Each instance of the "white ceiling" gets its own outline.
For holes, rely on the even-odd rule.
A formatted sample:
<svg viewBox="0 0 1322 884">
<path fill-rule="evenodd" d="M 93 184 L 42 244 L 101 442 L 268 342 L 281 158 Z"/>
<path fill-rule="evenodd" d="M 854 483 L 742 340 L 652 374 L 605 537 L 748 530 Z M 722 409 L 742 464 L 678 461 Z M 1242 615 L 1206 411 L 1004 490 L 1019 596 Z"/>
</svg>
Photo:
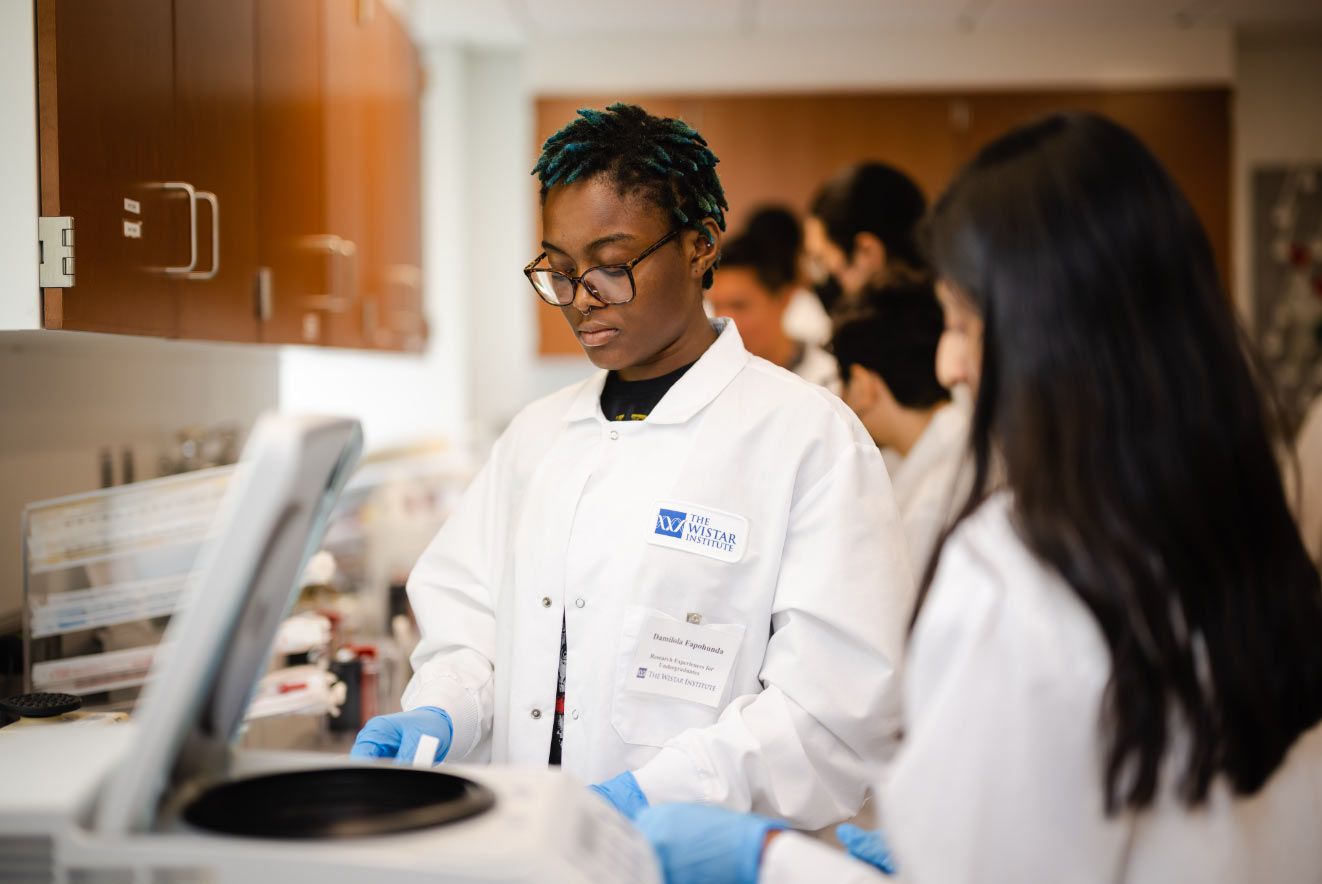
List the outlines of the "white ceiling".
<svg viewBox="0 0 1322 884">
<path fill-rule="evenodd" d="M 582 37 L 595 34 L 734 35 L 880 31 L 890 29 L 1009 29 L 1025 27 L 1125 27 L 1160 28 L 1322 25 L 1322 0 L 408 0 L 416 36 L 421 43 L 442 39 L 488 43 L 522 43 L 543 38 Z"/>
</svg>

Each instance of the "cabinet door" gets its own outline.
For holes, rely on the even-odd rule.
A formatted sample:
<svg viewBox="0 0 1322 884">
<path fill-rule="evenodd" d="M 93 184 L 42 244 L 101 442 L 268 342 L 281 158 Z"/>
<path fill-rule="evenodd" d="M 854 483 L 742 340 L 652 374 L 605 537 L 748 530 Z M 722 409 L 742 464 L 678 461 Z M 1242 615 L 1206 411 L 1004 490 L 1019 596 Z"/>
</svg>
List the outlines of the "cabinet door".
<svg viewBox="0 0 1322 884">
<path fill-rule="evenodd" d="M 323 19 L 325 106 L 325 184 L 328 241 L 326 259 L 331 285 L 324 315 L 326 330 L 324 344 L 347 347 L 364 346 L 364 311 L 369 245 L 367 240 L 371 225 L 367 215 L 367 192 L 369 185 L 368 129 L 373 72 L 373 36 L 387 13 L 371 0 L 327 0 Z"/>
<path fill-rule="evenodd" d="M 255 68 L 254 0 L 174 0 L 176 177 L 191 182 L 199 192 L 212 195 L 198 204 L 198 266 L 195 272 L 178 280 L 179 337 L 254 342 L 258 337 L 253 295 L 254 273 L 257 266 Z"/>
<path fill-rule="evenodd" d="M 171 336 L 177 327 L 174 285 L 161 269 L 189 262 L 188 201 L 181 188 L 163 189 L 165 172 L 174 167 L 172 127 L 173 81 L 171 0 L 40 0 L 37 5 L 42 209 L 44 215 L 72 215 L 75 226 L 75 285 L 69 288 L 44 290 L 44 324 L 49 328 Z"/>
<path fill-rule="evenodd" d="M 381 16 L 370 31 L 370 103 L 368 109 L 368 159 L 371 172 L 366 194 L 367 216 L 370 222 L 366 245 L 366 287 L 363 318 L 365 342 L 368 346 L 418 351 L 424 346 L 427 332 L 423 313 L 421 257 L 421 197 L 420 98 L 422 78 L 415 49 L 404 27 L 392 16 Z"/>
<path fill-rule="evenodd" d="M 257 164 L 259 260 L 266 279 L 262 282 L 264 307 L 259 330 L 260 341 L 271 343 L 319 343 L 322 339 L 322 313 L 309 308 L 309 300 L 328 293 L 329 281 L 322 244 L 328 232 L 325 227 L 322 40 L 323 0 L 256 0 L 257 61 Z"/>
</svg>

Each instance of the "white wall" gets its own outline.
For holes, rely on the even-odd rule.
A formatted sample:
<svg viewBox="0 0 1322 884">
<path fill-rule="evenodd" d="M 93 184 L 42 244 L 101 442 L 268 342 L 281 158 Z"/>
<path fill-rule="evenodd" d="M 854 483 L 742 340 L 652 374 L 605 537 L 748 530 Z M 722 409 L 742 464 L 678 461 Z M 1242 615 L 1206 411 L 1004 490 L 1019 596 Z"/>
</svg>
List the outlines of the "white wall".
<svg viewBox="0 0 1322 884">
<path fill-rule="evenodd" d="M 469 331 L 468 390 L 474 418 L 488 433 L 502 427 L 526 403 L 537 396 L 535 298 L 520 270 L 532 256 L 536 235 L 531 167 L 534 107 L 524 67 L 525 55 L 520 49 L 486 49 L 467 51 L 468 90 L 464 109 L 468 139 L 465 169 L 465 221 L 471 264 L 464 295 Z"/>
<path fill-rule="evenodd" d="M 859 33 L 759 34 L 744 36 L 655 36 L 593 37 L 590 52 L 567 51 L 562 40 L 530 41 L 528 52 L 530 80 L 536 94 L 679 92 L 709 93 L 870 89 L 998 88 L 1225 83 L 1232 75 L 1233 37 L 1229 28 L 1118 28 L 1076 26 L 1035 29 L 981 29 L 966 33 L 950 28 L 900 29 Z"/>
<path fill-rule="evenodd" d="M 1247 33 L 1237 39 L 1233 205 L 1235 214 L 1234 233 L 1235 277 L 1233 285 L 1236 301 L 1248 320 L 1252 320 L 1252 174 L 1259 165 L 1300 162 L 1322 163 L 1322 29 Z"/>
<path fill-rule="evenodd" d="M 245 432 L 260 413 L 276 406 L 278 395 L 278 352 L 269 348 L 176 342 L 152 339 L 62 332 L 0 332 L 0 614 L 21 605 L 20 517 L 24 503 L 99 488 L 98 450 L 113 446 L 116 477 L 122 447 L 133 448 L 138 479 L 157 475 L 157 460 L 180 428 L 232 422 Z"/>
</svg>

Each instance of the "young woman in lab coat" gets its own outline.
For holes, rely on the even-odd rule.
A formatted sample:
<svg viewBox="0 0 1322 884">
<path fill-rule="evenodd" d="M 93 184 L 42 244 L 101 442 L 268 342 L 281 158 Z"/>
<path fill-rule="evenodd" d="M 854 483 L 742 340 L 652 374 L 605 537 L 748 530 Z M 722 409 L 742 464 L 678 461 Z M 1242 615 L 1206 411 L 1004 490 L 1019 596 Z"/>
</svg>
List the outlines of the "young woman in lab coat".
<svg viewBox="0 0 1322 884">
<path fill-rule="evenodd" d="M 849 838 L 855 851 L 918 882 L 1319 882 L 1322 875 L 1322 586 L 1291 522 L 1271 444 L 1273 426 L 1199 222 L 1169 176 L 1133 135 L 1099 116 L 1058 115 L 1016 131 L 985 148 L 936 205 L 931 225 L 933 253 L 959 373 L 977 393 L 972 430 L 975 486 L 929 577 L 905 665 L 905 741 L 882 789 L 881 814 L 893 864 L 878 839 Z M 639 818 L 668 868 L 667 882 L 884 881 L 880 873 L 799 835 L 767 838 L 779 823 L 692 805 L 650 809 Z"/>
<path fill-rule="evenodd" d="M 537 297 L 559 309 L 600 372 L 529 406 L 517 416 L 411 576 L 407 590 L 422 633 L 401 713 L 367 723 L 354 754 L 410 760 L 421 743 L 426 758 L 561 765 L 629 814 L 651 802 L 701 801 L 781 816 L 812 828 L 856 813 L 868 782 L 895 742 L 899 715 L 896 666 L 913 600 L 913 582 L 890 486 L 875 447 L 858 421 L 836 397 L 747 352 L 733 323 L 708 320 L 702 302 L 717 262 L 725 203 L 706 142 L 687 124 L 618 105 L 588 111 L 547 141 L 535 170 L 542 184 L 543 251 L 525 269 Z"/>
</svg>

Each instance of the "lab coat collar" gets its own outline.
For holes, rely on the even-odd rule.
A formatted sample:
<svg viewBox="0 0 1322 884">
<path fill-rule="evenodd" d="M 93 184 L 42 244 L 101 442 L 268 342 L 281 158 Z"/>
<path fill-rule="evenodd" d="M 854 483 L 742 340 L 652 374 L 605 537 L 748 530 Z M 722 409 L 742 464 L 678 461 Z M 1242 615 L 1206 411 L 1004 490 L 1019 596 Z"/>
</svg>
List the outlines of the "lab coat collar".
<svg viewBox="0 0 1322 884">
<path fill-rule="evenodd" d="M 712 345 L 666 394 L 647 418 L 647 422 L 654 424 L 677 424 L 687 422 L 715 399 L 749 361 L 749 355 L 733 322 L 726 318 L 712 320 L 711 324 L 718 336 Z M 600 398 L 608 372 L 603 369 L 584 381 L 565 414 L 565 422 L 573 422 L 594 418 L 601 422 L 607 421 L 600 411 Z"/>
</svg>

